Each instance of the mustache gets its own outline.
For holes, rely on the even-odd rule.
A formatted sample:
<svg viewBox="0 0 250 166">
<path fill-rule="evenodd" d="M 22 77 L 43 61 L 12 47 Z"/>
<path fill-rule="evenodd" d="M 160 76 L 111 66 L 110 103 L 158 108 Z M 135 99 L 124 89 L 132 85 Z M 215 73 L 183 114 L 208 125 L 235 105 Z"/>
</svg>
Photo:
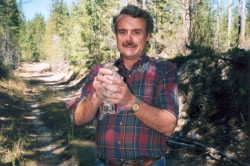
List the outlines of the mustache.
<svg viewBox="0 0 250 166">
<path fill-rule="evenodd" d="M 126 42 L 121 45 L 126 47 L 129 46 L 133 46 L 131 47 L 136 46 L 137 46 L 135 43 L 131 42 Z"/>
</svg>

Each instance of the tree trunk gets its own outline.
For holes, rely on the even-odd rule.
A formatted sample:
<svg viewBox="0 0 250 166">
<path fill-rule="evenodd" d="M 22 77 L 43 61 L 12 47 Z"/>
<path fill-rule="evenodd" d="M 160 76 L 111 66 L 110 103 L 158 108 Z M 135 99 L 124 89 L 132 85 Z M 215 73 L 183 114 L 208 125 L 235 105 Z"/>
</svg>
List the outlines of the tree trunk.
<svg viewBox="0 0 250 166">
<path fill-rule="evenodd" d="M 219 40 L 220 34 L 219 36 L 220 24 L 220 3 L 221 5 L 220 0 L 217 0 L 217 8 L 216 23 L 216 30 L 215 39 L 214 48 L 216 52 L 219 48 Z"/>
<path fill-rule="evenodd" d="M 190 31 L 190 7 L 189 0 L 183 0 L 183 24 L 185 44 L 186 46 L 190 46 L 190 41 L 189 37 Z"/>
<path fill-rule="evenodd" d="M 244 48 L 245 35 L 245 31 L 246 17 L 246 0 L 242 0 L 242 13 L 241 28 L 241 43 Z"/>
<path fill-rule="evenodd" d="M 238 23 L 237 27 L 238 31 L 236 41 L 238 49 L 240 46 L 240 40 L 241 26 L 241 0 L 238 0 Z"/>
<path fill-rule="evenodd" d="M 146 10 L 146 8 L 145 1 L 147 0 L 143 0 L 143 9 Z"/>
<path fill-rule="evenodd" d="M 134 5 L 137 6 L 137 0 L 134 0 Z"/>
<path fill-rule="evenodd" d="M 5 46 L 4 55 L 4 59 L 11 65 L 12 65 L 11 63 L 12 57 L 11 59 L 10 48 L 10 42 L 11 44 L 10 36 L 9 21 L 9 17 L 8 19 L 9 15 L 9 11 L 10 12 L 8 1 L 7 0 L 6 12 L 7 10 L 6 14 L 7 12 L 6 18 L 6 22 L 5 29 L 6 27 L 5 31 L 6 29 L 5 40 Z"/>
<path fill-rule="evenodd" d="M 231 33 L 232 19 L 232 4 L 233 0 L 231 0 L 229 1 L 228 16 L 228 45 L 229 49 L 230 47 L 231 43 L 230 45 L 231 41 Z"/>
</svg>

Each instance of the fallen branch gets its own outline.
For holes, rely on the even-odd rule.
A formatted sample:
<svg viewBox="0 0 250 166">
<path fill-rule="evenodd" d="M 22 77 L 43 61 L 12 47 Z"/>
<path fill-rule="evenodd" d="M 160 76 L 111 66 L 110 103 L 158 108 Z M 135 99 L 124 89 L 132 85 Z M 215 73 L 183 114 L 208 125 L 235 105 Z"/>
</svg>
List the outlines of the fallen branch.
<svg viewBox="0 0 250 166">
<path fill-rule="evenodd" d="M 228 61 L 235 62 L 236 63 L 249 64 L 249 62 L 247 62 L 239 61 L 227 58 L 215 56 L 213 55 L 212 57 L 223 60 Z"/>
<path fill-rule="evenodd" d="M 176 144 L 184 146 L 192 147 L 193 148 L 197 147 L 201 147 L 205 150 L 211 153 L 212 154 L 217 154 L 221 156 L 230 160 L 231 162 L 239 164 L 245 166 L 250 166 L 250 164 L 246 163 L 245 163 L 239 159 L 237 158 L 235 158 L 222 152 L 215 149 L 207 146 L 203 144 L 196 141 L 191 141 L 183 139 L 172 137 L 166 137 L 166 141 L 170 143 Z"/>
<path fill-rule="evenodd" d="M 171 140 L 168 140 L 168 142 L 180 145 L 187 146 L 195 148 L 196 146 L 192 144 L 182 143 Z"/>
</svg>

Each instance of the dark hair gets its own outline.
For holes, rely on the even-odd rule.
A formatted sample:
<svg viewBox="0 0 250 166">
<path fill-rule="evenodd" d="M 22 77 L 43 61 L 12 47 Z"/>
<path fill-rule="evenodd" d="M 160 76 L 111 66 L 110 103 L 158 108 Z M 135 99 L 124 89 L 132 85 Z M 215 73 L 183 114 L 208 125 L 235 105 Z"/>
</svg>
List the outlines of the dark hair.
<svg viewBox="0 0 250 166">
<path fill-rule="evenodd" d="M 117 31 L 117 21 L 119 17 L 123 14 L 129 15 L 135 18 L 143 18 L 145 21 L 146 29 L 147 33 L 152 33 L 154 28 L 153 18 L 152 17 L 148 11 L 142 9 L 137 6 L 132 5 L 128 5 L 121 10 L 119 14 L 114 16 L 113 18 L 112 27 L 113 32 L 116 33 Z"/>
</svg>

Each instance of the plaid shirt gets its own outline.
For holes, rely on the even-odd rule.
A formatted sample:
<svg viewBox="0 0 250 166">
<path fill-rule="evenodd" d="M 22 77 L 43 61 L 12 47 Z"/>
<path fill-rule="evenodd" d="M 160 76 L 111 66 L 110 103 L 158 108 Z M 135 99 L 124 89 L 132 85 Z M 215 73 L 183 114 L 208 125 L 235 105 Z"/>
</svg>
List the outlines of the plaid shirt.
<svg viewBox="0 0 250 166">
<path fill-rule="evenodd" d="M 96 156 L 105 159 L 115 162 L 120 162 L 128 160 L 136 160 L 144 156 L 151 158 L 159 157 L 165 154 L 167 150 L 166 142 L 164 135 L 148 127 L 137 118 L 129 111 L 127 111 L 125 107 L 116 105 L 116 112 L 115 114 L 100 116 L 99 112 L 96 117 L 97 123 L 95 140 L 96 142 Z M 145 102 L 156 107 L 169 111 L 177 118 L 179 109 L 178 98 L 177 75 L 175 68 L 171 62 L 161 60 L 157 60 L 154 58 L 150 58 L 143 54 L 136 63 L 132 67 L 129 72 L 125 67 L 121 57 L 114 63 L 119 69 L 119 73 L 123 76 L 125 81 L 132 93 Z M 92 85 L 94 79 L 102 65 L 96 65 L 90 72 L 82 90 L 81 100 L 83 100 L 93 93 L 94 89 Z"/>
</svg>

